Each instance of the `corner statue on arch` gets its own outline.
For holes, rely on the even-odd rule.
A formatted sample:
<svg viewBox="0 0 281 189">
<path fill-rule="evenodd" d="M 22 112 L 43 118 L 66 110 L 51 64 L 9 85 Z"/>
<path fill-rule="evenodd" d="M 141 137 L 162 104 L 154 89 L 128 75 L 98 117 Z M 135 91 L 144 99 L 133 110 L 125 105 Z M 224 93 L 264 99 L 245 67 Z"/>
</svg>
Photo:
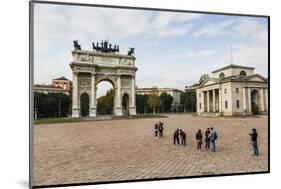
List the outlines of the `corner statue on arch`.
<svg viewBox="0 0 281 189">
<path fill-rule="evenodd" d="M 83 116 L 96 117 L 97 102 L 97 98 L 96 94 L 97 86 L 100 82 L 105 80 L 110 82 L 113 86 L 114 93 L 113 112 L 113 116 L 123 116 L 125 112 L 129 112 L 129 115 L 136 115 L 136 99 L 135 101 L 136 89 L 135 80 L 137 68 L 135 64 L 134 48 L 130 48 L 127 54 L 121 54 L 119 51 L 119 45 L 113 45 L 106 40 L 105 40 L 100 43 L 92 43 L 93 47 L 93 50 L 82 50 L 81 46 L 78 41 L 74 41 L 74 49 L 72 53 L 73 60 L 70 64 L 73 77 L 72 100 L 72 117 L 76 118 Z M 129 97 L 129 103 L 128 110 L 124 110 L 122 106 L 122 98 L 125 95 Z M 82 102 L 83 98 L 88 100 Z"/>
</svg>

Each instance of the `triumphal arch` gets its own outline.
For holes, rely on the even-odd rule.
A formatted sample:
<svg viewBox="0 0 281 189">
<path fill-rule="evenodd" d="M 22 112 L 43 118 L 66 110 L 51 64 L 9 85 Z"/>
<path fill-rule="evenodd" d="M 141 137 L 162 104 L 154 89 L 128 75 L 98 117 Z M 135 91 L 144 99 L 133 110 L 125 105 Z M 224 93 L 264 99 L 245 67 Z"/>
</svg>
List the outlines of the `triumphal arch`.
<svg viewBox="0 0 281 189">
<path fill-rule="evenodd" d="M 73 77 L 72 100 L 72 117 L 78 117 L 85 116 L 96 117 L 97 102 L 97 98 L 96 94 L 97 86 L 101 81 L 107 81 L 112 84 L 114 91 L 113 115 L 118 116 L 122 116 L 125 114 L 134 115 L 136 114 L 135 95 L 135 78 L 137 69 L 135 66 L 134 48 L 130 48 L 127 54 L 121 54 L 119 51 L 119 46 L 111 44 L 106 40 L 99 43 L 92 43 L 93 47 L 93 51 L 86 50 L 82 50 L 77 41 L 74 41 L 74 49 L 72 52 L 73 60 L 70 65 L 72 71 Z M 127 96 L 127 111 L 124 110 L 126 107 L 122 106 L 124 98 Z M 85 106 L 87 107 L 85 112 Z"/>
</svg>

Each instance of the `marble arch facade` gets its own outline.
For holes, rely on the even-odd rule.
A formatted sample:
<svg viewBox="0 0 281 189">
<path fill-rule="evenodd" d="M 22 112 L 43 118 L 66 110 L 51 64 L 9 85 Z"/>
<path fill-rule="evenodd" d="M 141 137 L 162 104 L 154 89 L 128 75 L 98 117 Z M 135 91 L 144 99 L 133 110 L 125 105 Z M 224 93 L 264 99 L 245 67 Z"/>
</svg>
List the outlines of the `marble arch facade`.
<svg viewBox="0 0 281 189">
<path fill-rule="evenodd" d="M 125 55 L 121 54 L 81 50 L 75 50 L 72 51 L 73 60 L 70 65 L 72 71 L 73 77 L 72 100 L 72 117 L 81 117 L 80 106 L 80 96 L 86 92 L 89 96 L 89 117 L 96 117 L 96 113 L 97 101 L 96 92 L 98 83 L 105 80 L 110 82 L 113 86 L 115 94 L 114 103 L 114 109 L 113 111 L 115 116 L 122 116 L 124 112 L 122 106 L 122 98 L 123 94 L 129 94 L 129 115 L 136 115 L 135 94 L 135 78 L 137 69 L 135 66 L 135 60 L 136 58 L 132 55 Z"/>
</svg>

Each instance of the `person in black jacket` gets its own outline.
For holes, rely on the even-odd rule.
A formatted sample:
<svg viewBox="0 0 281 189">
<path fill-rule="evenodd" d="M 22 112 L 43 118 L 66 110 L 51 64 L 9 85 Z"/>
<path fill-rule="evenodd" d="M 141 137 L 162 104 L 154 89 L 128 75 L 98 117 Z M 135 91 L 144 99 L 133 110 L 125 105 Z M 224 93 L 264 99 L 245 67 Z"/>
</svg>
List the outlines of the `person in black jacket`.
<svg viewBox="0 0 281 189">
<path fill-rule="evenodd" d="M 186 133 L 180 129 L 180 130 L 181 144 L 184 145 L 186 145 Z"/>
<path fill-rule="evenodd" d="M 154 137 L 157 138 L 158 137 L 158 133 L 159 127 L 158 129 L 158 124 L 156 123 L 154 127 Z"/>
<path fill-rule="evenodd" d="M 159 137 L 162 138 L 163 138 L 163 132 L 164 128 L 163 125 L 164 123 L 160 121 L 159 122 L 158 124 L 159 126 L 158 130 L 159 128 Z"/>
<path fill-rule="evenodd" d="M 177 130 L 175 131 L 173 137 L 174 145 L 176 145 L 176 141 L 179 146 L 179 129 L 175 129 Z"/>
<path fill-rule="evenodd" d="M 258 134 L 255 128 L 253 128 L 252 131 L 253 132 L 249 134 L 251 138 L 252 146 L 253 144 L 254 155 L 258 156 L 259 155 L 258 148 L 257 140 Z"/>
<path fill-rule="evenodd" d="M 206 128 L 208 129 L 205 131 L 205 146 L 206 152 L 210 147 L 210 141 L 209 136 L 210 132 L 210 128 Z"/>
<path fill-rule="evenodd" d="M 201 130 L 200 128 L 196 134 L 197 147 L 198 148 L 196 149 L 201 151 L 201 146 L 203 142 L 202 141 L 202 137 L 203 139 L 202 135 Z"/>
</svg>

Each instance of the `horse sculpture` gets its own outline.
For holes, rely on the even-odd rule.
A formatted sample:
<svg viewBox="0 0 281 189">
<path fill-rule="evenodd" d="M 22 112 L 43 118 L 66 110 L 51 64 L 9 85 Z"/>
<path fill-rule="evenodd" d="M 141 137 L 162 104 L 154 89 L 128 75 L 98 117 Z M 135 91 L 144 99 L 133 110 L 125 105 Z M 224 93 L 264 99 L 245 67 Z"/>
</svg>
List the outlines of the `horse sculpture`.
<svg viewBox="0 0 281 189">
<path fill-rule="evenodd" d="M 74 49 L 77 50 L 81 50 L 81 45 L 78 44 L 78 40 L 75 40 L 73 41 L 74 45 Z"/>
<path fill-rule="evenodd" d="M 105 40 L 101 42 L 101 47 L 99 47 L 99 43 L 98 42 L 95 46 L 95 44 L 93 41 L 92 46 L 94 51 L 102 52 L 107 53 L 118 53 L 119 51 L 119 45 L 114 45 L 114 46 L 106 40 Z"/>
<path fill-rule="evenodd" d="M 129 48 L 128 55 L 130 56 L 134 55 L 134 50 L 136 49 L 132 48 Z"/>
</svg>

